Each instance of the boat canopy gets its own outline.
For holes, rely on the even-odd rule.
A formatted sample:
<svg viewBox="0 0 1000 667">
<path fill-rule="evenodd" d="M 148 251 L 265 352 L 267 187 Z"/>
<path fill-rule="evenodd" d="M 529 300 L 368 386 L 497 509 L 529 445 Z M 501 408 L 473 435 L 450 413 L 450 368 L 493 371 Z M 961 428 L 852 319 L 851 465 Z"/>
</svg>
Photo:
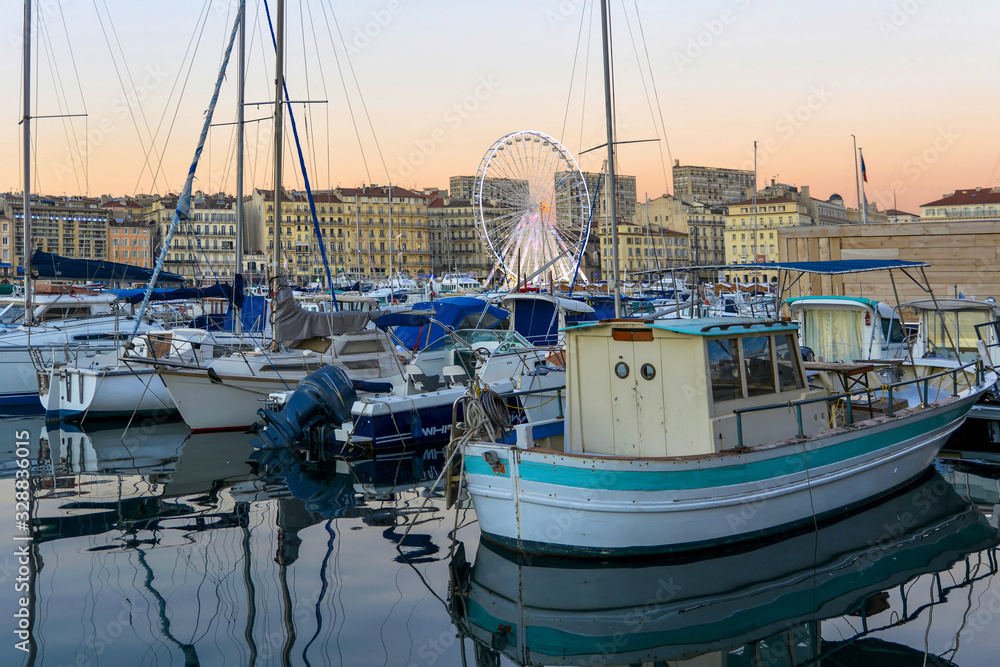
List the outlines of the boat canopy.
<svg viewBox="0 0 1000 667">
<path fill-rule="evenodd" d="M 919 311 L 926 310 L 938 310 L 947 312 L 969 310 L 978 310 L 991 311 L 995 316 L 1000 317 L 1000 307 L 994 302 L 955 298 L 947 298 L 943 299 L 929 299 L 916 300 L 900 304 L 900 308 L 908 308 Z"/>
<path fill-rule="evenodd" d="M 839 275 L 873 271 L 894 270 L 903 270 L 916 268 L 929 267 L 929 263 L 898 260 L 866 259 L 845 260 L 759 263 L 696 266 L 692 267 L 678 267 L 677 271 L 694 272 L 706 270 L 719 270 L 732 269 L 766 271 L 784 270 L 823 275 Z"/>
<path fill-rule="evenodd" d="M 36 278 L 75 281 L 95 281 L 149 283 L 153 275 L 153 270 L 131 265 L 99 260 L 69 258 L 37 250 L 32 255 L 31 261 L 33 272 Z M 183 284 L 187 279 L 179 274 L 160 272 L 157 281 L 161 283 L 170 283 Z"/>
<path fill-rule="evenodd" d="M 469 297 L 451 297 L 435 301 L 415 303 L 413 307 L 414 312 L 383 315 L 374 322 L 381 328 L 395 325 L 394 335 L 408 350 L 419 350 L 447 334 L 444 325 L 451 329 L 492 329 L 509 317 L 508 311 L 490 304 L 485 300 Z"/>
</svg>

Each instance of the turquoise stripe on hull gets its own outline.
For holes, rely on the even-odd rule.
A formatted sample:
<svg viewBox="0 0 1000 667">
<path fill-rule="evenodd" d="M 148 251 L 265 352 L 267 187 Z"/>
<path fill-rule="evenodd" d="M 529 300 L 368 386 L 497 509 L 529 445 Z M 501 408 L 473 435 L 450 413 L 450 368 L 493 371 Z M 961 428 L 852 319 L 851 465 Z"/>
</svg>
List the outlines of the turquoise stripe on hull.
<svg viewBox="0 0 1000 667">
<path fill-rule="evenodd" d="M 781 476 L 806 470 L 806 460 L 810 470 L 845 461 L 892 447 L 900 443 L 941 428 L 964 417 L 972 406 L 971 402 L 947 411 L 888 429 L 803 453 L 800 448 L 796 453 L 755 461 L 748 461 L 734 465 L 718 465 L 701 468 L 685 465 L 674 471 L 658 470 L 649 471 L 617 470 L 606 467 L 579 467 L 552 462 L 544 463 L 521 460 L 519 464 L 519 478 L 525 481 L 570 487 L 619 491 L 662 491 L 704 489 L 767 481 Z M 467 457 L 466 468 L 470 474 L 492 474 L 492 470 L 478 457 Z M 753 452 L 746 454 L 731 454 L 745 458 L 755 456 Z"/>
<path fill-rule="evenodd" d="M 482 530 L 483 537 L 503 549 L 513 553 L 529 553 L 567 557 L 583 557 L 588 558 L 608 556 L 621 557 L 647 556 L 718 549 L 733 544 L 771 539 L 778 535 L 782 541 L 798 530 L 810 530 L 840 519 L 843 515 L 879 503 L 882 499 L 924 482 L 933 472 L 933 468 L 927 468 L 916 476 L 855 503 L 843 506 L 818 515 L 814 518 L 811 514 L 795 521 L 752 532 L 732 534 L 724 538 L 694 542 L 614 548 L 599 548 L 583 546 L 574 546 L 505 537 Z"/>
</svg>

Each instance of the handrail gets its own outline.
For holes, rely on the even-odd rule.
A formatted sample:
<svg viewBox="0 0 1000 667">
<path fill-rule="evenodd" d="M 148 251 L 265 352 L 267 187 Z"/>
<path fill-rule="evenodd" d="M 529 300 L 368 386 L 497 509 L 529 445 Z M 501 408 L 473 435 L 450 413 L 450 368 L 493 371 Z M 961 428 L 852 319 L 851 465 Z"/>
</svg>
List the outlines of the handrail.
<svg viewBox="0 0 1000 667">
<path fill-rule="evenodd" d="M 760 412 L 782 408 L 795 408 L 798 428 L 797 437 L 805 438 L 801 410 L 802 406 L 820 402 L 846 400 L 845 425 L 854 425 L 852 396 L 869 395 L 868 389 L 807 399 L 732 410 L 737 420 L 737 447 L 743 447 L 742 415 L 746 413 Z M 923 377 L 883 385 L 887 391 L 888 402 L 887 415 L 893 417 L 893 389 L 913 384 L 924 383 L 923 392 L 923 405 L 928 405 L 929 381 L 948 375 L 952 376 L 953 386 L 952 398 L 959 395 L 957 374 L 971 366 L 975 366 L 975 378 L 976 386 L 981 386 L 986 372 L 980 359 L 958 367 Z"/>
</svg>

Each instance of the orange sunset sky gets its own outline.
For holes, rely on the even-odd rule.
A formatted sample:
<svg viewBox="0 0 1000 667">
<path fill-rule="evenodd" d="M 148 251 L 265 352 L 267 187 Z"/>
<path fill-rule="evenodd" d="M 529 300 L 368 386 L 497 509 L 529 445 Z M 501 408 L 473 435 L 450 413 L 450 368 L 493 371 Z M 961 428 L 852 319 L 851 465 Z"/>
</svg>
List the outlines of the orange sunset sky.
<svg viewBox="0 0 1000 667">
<path fill-rule="evenodd" d="M 957 188 L 998 185 L 999 129 L 991 117 L 998 103 L 1000 4 L 986 1 L 846 0 L 838 3 L 782 0 L 612 1 L 618 140 L 661 139 L 619 148 L 619 171 L 637 176 L 639 199 L 669 192 L 671 163 L 753 168 L 753 141 L 758 141 L 758 181 L 808 185 L 819 199 L 838 192 L 852 208 L 857 204 L 851 133 L 864 152 L 868 175 L 867 196 L 881 207 L 911 211 Z M 287 0 L 287 75 L 291 99 L 327 102 L 292 106 L 307 151 L 310 180 L 315 188 L 366 183 L 447 187 L 450 175 L 474 174 L 484 153 L 501 135 L 520 130 L 537 130 L 558 137 L 574 154 L 605 142 L 599 6 L 591 0 L 512 0 L 475 3 L 439 0 L 350 1 Z M 51 0 L 38 4 L 32 59 L 32 115 L 87 114 L 86 118 L 35 120 L 32 191 L 48 194 L 127 194 L 181 191 L 235 15 L 236 2 L 99 0 L 95 3 Z M 0 190 L 21 190 L 21 57 L 22 3 L 9 0 L 0 8 L 4 29 L 0 67 L 3 77 Z M 273 53 L 262 2 L 248 1 L 247 102 L 265 102 L 273 98 Z M 194 189 L 235 192 L 234 126 L 212 127 Z M 245 187 L 271 187 L 270 107 L 247 108 L 248 130 Z M 232 61 L 219 101 L 215 123 L 234 121 L 236 66 Z M 599 171 L 605 152 L 595 151 L 579 158 L 582 169 Z M 285 187 L 302 187 L 296 162 L 286 162 Z"/>
</svg>

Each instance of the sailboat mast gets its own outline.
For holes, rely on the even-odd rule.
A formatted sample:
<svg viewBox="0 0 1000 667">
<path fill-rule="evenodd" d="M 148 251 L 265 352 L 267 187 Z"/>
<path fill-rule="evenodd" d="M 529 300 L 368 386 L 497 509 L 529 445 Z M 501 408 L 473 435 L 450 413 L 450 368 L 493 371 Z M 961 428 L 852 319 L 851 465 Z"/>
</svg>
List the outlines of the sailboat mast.
<svg viewBox="0 0 1000 667">
<path fill-rule="evenodd" d="M 602 0 L 601 4 L 603 57 L 607 136 L 608 166 L 609 177 L 608 182 L 608 208 L 611 226 L 613 269 L 614 317 L 621 318 L 620 279 L 615 180 L 614 153 L 614 115 L 612 99 L 611 78 L 610 43 L 610 32 L 607 0 Z"/>
<path fill-rule="evenodd" d="M 23 259 L 22 263 L 24 275 L 24 313 L 23 320 L 25 325 L 32 325 L 31 246 L 31 231 L 30 190 L 31 176 L 30 157 L 31 153 L 30 132 L 30 98 L 30 72 L 31 4 L 30 0 L 25 0 L 24 9 L 23 60 L 23 116 L 22 120 L 23 130 L 23 206 Z"/>
<path fill-rule="evenodd" d="M 233 271 L 234 289 L 237 275 L 242 273 L 243 241 L 243 191 L 244 169 L 244 137 L 245 127 L 244 104 L 245 82 L 245 30 L 246 20 L 245 0 L 240 0 L 239 50 L 237 94 L 237 170 L 235 222 L 236 226 L 234 267 Z M 242 319 L 238 312 L 233 321 L 234 327 L 234 332 L 238 335 L 242 333 Z"/>
<path fill-rule="evenodd" d="M 284 26 L 284 0 L 277 0 L 276 40 L 274 129 L 275 137 L 274 191 L 274 245 L 272 261 L 272 278 L 275 287 L 272 292 L 271 315 L 273 345 L 276 349 L 279 343 L 276 333 L 275 298 L 280 267 L 281 243 L 281 205 L 282 163 L 283 145 L 282 141 L 283 127 L 283 48 Z"/>
<path fill-rule="evenodd" d="M 388 207 L 389 223 L 389 276 L 390 302 L 394 300 L 393 279 L 393 258 L 394 248 L 392 212 L 392 186 L 391 181 L 389 181 L 388 192 L 389 196 L 388 199 L 389 203 Z"/>
</svg>

